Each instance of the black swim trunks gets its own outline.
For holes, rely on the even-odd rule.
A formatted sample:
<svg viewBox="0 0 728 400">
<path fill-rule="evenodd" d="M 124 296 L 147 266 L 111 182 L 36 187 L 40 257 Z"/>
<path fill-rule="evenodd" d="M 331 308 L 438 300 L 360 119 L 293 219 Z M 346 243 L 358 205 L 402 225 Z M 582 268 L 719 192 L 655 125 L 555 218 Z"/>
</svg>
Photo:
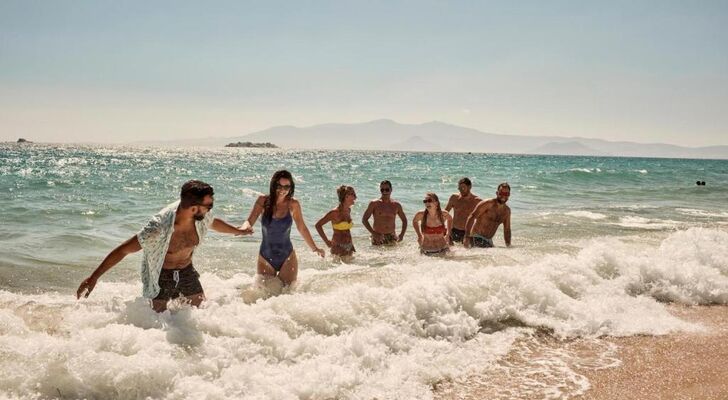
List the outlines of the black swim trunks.
<svg viewBox="0 0 728 400">
<path fill-rule="evenodd" d="M 397 237 L 395 234 L 389 233 L 385 233 L 387 234 L 382 234 L 382 239 L 380 240 L 375 240 L 373 236 L 372 238 L 372 245 L 393 245 L 397 243 Z"/>
<path fill-rule="evenodd" d="M 421 254 L 431 256 L 436 255 L 440 255 L 445 254 L 449 252 L 449 247 L 444 247 L 444 248 L 433 250 L 424 250 L 422 249 L 420 250 Z"/>
<path fill-rule="evenodd" d="M 451 231 L 451 240 L 454 242 L 463 242 L 464 237 L 465 235 L 465 231 L 456 228 L 452 228 Z"/>
<path fill-rule="evenodd" d="M 471 242 L 473 247 L 487 248 L 491 248 L 495 246 L 494 245 L 492 239 L 487 238 L 481 235 L 473 235 L 471 238 Z"/>
<path fill-rule="evenodd" d="M 183 269 L 162 269 L 159 278 L 160 292 L 153 300 L 168 300 L 182 296 L 191 296 L 199 293 L 203 293 L 203 289 L 199 280 L 199 274 L 191 264 Z"/>
</svg>

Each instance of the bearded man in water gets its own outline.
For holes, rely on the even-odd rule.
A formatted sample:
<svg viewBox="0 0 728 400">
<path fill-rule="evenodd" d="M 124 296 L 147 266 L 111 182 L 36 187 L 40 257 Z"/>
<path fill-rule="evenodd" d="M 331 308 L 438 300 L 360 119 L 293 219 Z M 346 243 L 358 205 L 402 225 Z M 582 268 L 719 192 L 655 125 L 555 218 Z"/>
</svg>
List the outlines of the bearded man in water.
<svg viewBox="0 0 728 400">
<path fill-rule="evenodd" d="M 465 230 L 464 246 L 468 248 L 473 246 L 485 248 L 494 247 L 492 239 L 500 224 L 504 224 L 504 237 L 506 246 L 511 246 L 511 228 L 510 223 L 511 209 L 505 204 L 509 200 L 510 192 L 510 187 L 508 183 L 504 182 L 499 185 L 496 192 L 497 198 L 485 200 L 479 203 L 467 219 Z"/>
<path fill-rule="evenodd" d="M 197 308 L 205 298 L 199 279 L 199 275 L 192 265 L 192 257 L 195 249 L 203 240 L 209 228 L 222 233 L 237 235 L 251 235 L 252 229 L 239 229 L 218 218 L 213 217 L 211 211 L 213 207 L 213 188 L 206 183 L 196 180 L 190 180 L 182 186 L 179 200 L 169 205 L 153 217 L 141 231 L 110 252 L 92 274 L 81 283 L 77 291 L 77 298 L 89 296 L 101 276 L 129 254 L 143 250 L 141 273 L 143 288 L 143 296 L 151 301 L 152 307 L 157 313 L 166 310 L 168 301 L 178 297 Z"/>
</svg>

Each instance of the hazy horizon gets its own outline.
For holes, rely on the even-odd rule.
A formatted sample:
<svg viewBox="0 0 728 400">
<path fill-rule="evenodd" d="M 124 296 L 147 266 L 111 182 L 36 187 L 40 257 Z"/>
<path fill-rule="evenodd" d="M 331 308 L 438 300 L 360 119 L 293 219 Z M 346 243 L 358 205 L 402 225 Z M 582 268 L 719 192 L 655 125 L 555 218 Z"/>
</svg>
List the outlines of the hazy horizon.
<svg viewBox="0 0 728 400">
<path fill-rule="evenodd" d="M 330 123 L 352 124 L 387 118 L 408 125 L 435 121 L 503 135 L 576 137 L 640 143 L 660 143 L 691 147 L 728 145 L 728 51 L 728 3 L 706 1 L 696 5 L 667 1 L 599 3 L 533 2 L 514 4 L 492 2 L 358 3 L 319 2 L 304 4 L 223 1 L 204 5 L 191 2 L 111 2 L 37 3 L 2 1 L 0 9 L 0 141 L 75 142 L 117 143 L 235 137 L 282 125 L 305 127 Z"/>
<path fill-rule="evenodd" d="M 327 125 L 351 125 L 364 124 L 384 120 L 389 120 L 402 125 L 422 125 L 430 123 L 440 123 L 454 126 L 458 128 L 477 129 L 448 123 L 443 121 L 429 121 L 420 123 L 406 124 L 389 119 L 380 118 L 375 120 L 358 122 L 330 122 L 308 126 L 280 125 L 272 126 L 268 128 L 253 132 L 247 132 L 232 136 L 213 136 L 182 138 L 156 139 L 149 139 L 114 141 L 98 141 L 94 140 L 74 141 L 50 140 L 35 140 L 31 137 L 26 137 L 20 136 L 6 140 L 0 140 L 0 142 L 15 142 L 21 138 L 31 142 L 42 144 L 59 144 L 124 145 L 130 145 L 150 143 L 163 143 L 168 142 L 171 144 L 188 140 L 223 139 L 238 140 L 248 135 L 253 134 L 275 128 L 292 127 L 299 129 L 304 129 Z M 717 146 L 725 146 L 723 145 L 715 145 L 695 146 L 661 142 L 650 142 L 635 140 L 615 140 L 596 138 L 589 138 L 591 139 L 604 140 L 610 142 L 622 142 L 649 145 L 673 145 L 690 148 Z M 508 136 L 531 136 L 535 139 L 546 135 L 511 134 L 505 134 L 497 132 L 481 132 L 485 134 L 492 134 Z M 570 137 L 564 136 L 559 138 L 567 141 L 571 139 L 575 140 L 587 137 Z M 255 143 L 261 143 L 271 140 L 251 140 Z M 342 148 L 339 150 L 353 150 L 350 148 Z M 212 147 L 219 147 L 216 145 L 209 145 Z M 199 146 L 196 142 L 193 146 Z M 276 144 L 274 139 L 271 143 Z M 282 148 L 288 148 L 286 145 Z"/>
</svg>

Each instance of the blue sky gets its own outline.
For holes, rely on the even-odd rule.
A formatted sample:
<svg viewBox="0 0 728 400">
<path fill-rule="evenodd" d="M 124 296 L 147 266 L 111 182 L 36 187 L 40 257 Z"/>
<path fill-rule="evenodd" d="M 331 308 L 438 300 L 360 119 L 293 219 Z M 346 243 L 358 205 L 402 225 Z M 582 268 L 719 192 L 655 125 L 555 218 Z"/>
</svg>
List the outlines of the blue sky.
<svg viewBox="0 0 728 400">
<path fill-rule="evenodd" d="M 75 141 L 121 142 L 139 140 L 236 136 L 276 125 L 306 126 L 331 122 L 360 122 L 387 117 L 403 123 L 420 123 L 437 120 L 494 133 L 573 136 L 700 146 L 728 143 L 728 2 L 617 1 L 611 2 L 548 2 L 342 1 L 260 2 L 0 1 L 0 140 Z"/>
</svg>

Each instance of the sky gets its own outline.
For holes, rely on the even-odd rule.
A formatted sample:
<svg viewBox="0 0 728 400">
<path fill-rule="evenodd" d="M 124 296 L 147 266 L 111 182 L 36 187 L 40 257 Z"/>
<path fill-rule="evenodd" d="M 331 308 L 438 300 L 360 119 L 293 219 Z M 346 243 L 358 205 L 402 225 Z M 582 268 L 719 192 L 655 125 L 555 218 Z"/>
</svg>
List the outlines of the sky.
<svg viewBox="0 0 728 400">
<path fill-rule="evenodd" d="M 655 142 L 692 146 L 728 145 L 728 2 L 724 1 L 451 1 L 132 1 L 72 1 L 0 0 L 0 141 L 14 141 L 21 137 L 38 142 L 120 142 L 237 136 L 279 125 L 309 126 L 324 123 L 356 123 L 385 118 L 417 125 L 434 120 L 500 134 L 576 136 L 616 141 Z"/>
</svg>

